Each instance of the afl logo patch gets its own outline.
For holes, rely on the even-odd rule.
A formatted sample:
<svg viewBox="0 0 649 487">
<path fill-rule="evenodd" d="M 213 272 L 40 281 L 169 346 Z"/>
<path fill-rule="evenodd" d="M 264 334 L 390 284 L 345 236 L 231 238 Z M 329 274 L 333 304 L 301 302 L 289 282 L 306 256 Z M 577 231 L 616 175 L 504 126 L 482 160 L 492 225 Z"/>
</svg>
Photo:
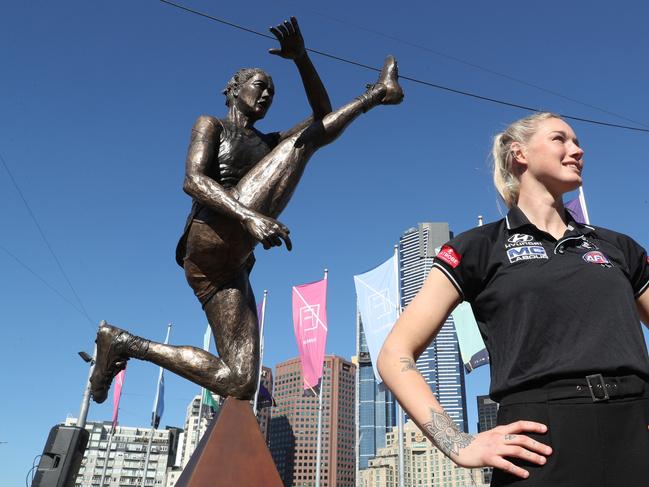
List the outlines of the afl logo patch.
<svg viewBox="0 0 649 487">
<path fill-rule="evenodd" d="M 453 268 L 455 268 L 459 265 L 461 260 L 461 256 L 451 247 L 447 245 L 444 245 L 439 252 L 436 257 L 443 261 L 449 265 Z"/>
<path fill-rule="evenodd" d="M 611 264 L 607 257 L 603 253 L 599 251 L 590 251 L 583 255 L 582 257 L 586 262 L 594 264 L 599 264 L 607 266 L 610 266 Z"/>
<path fill-rule="evenodd" d="M 508 238 L 508 242 L 512 243 L 516 243 L 531 242 L 534 238 L 533 236 L 525 234 L 515 234 Z"/>
</svg>

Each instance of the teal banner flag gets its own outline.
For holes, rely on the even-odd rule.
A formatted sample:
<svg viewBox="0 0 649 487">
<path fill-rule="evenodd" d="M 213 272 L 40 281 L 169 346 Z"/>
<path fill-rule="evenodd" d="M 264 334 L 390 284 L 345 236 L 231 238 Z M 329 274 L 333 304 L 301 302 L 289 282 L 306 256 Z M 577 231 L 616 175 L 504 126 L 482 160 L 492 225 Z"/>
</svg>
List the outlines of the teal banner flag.
<svg viewBox="0 0 649 487">
<path fill-rule="evenodd" d="M 458 339 L 461 357 L 467 373 L 482 365 L 489 363 L 489 356 L 470 305 L 466 301 L 461 303 L 453 310 L 452 315 Z"/>
</svg>

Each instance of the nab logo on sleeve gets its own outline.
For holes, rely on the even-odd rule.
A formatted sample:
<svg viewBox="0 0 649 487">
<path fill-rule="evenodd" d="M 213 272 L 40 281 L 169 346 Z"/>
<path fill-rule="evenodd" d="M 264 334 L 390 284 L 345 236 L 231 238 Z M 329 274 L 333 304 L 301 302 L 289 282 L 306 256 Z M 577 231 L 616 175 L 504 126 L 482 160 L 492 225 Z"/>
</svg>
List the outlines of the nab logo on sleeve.
<svg viewBox="0 0 649 487">
<path fill-rule="evenodd" d="M 438 258 L 443 261 L 449 265 L 453 268 L 455 268 L 459 265 L 461 260 L 461 256 L 451 247 L 445 244 L 441 249 L 437 255 L 437 259 Z"/>
<path fill-rule="evenodd" d="M 544 247 L 540 245 L 529 245 L 527 246 L 523 246 L 511 248 L 507 250 L 507 255 L 509 259 L 510 263 L 526 260 L 539 259 L 548 259 L 548 257 Z"/>
</svg>

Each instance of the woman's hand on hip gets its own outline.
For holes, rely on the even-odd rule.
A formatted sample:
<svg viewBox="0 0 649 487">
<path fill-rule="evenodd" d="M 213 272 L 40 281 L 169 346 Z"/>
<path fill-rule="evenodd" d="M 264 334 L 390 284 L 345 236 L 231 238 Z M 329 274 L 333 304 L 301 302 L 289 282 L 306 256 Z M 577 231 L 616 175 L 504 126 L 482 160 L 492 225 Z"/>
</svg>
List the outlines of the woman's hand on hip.
<svg viewBox="0 0 649 487">
<path fill-rule="evenodd" d="M 457 464 L 466 467 L 475 467 L 488 466 L 498 468 L 518 477 L 525 478 L 529 477 L 529 472 L 513 463 L 506 458 L 517 458 L 543 466 L 547 461 L 546 457 L 552 453 L 552 448 L 521 433 L 538 433 L 542 434 L 547 432 L 547 426 L 536 422 L 522 420 L 506 425 L 500 426 L 474 436 L 470 442 L 464 446 L 459 446 L 456 451 L 446 452 Z"/>
</svg>

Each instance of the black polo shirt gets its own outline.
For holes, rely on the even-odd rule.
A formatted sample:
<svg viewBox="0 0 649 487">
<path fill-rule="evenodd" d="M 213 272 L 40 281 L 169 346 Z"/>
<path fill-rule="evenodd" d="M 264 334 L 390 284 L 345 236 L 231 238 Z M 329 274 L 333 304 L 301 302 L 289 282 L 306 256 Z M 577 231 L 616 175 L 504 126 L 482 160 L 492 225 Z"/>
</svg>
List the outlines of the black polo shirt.
<svg viewBox="0 0 649 487">
<path fill-rule="evenodd" d="M 520 208 L 514 207 L 503 220 L 475 228 L 459 235 L 441 248 L 433 264 L 445 274 L 472 308 L 490 356 L 491 370 L 491 398 L 498 401 L 508 393 L 537 386 L 561 378 L 575 378 L 597 373 L 612 375 L 637 374 L 649 380 L 649 361 L 635 301 L 649 286 L 649 262 L 646 251 L 628 236 L 602 228 L 579 224 L 570 218 L 566 234 L 559 240 L 531 224 Z"/>
</svg>

